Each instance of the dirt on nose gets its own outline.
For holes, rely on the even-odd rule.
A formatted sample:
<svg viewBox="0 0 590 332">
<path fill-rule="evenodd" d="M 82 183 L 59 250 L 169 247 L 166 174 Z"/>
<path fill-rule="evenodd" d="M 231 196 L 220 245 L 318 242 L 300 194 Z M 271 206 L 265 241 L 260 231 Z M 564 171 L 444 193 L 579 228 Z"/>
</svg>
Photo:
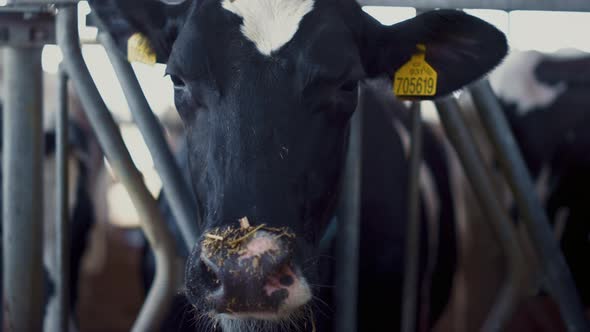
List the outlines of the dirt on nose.
<svg viewBox="0 0 590 332">
<path fill-rule="evenodd" d="M 275 241 L 283 238 L 288 239 L 294 239 L 296 235 L 285 227 L 271 227 L 264 224 L 256 226 L 252 226 L 246 217 L 239 220 L 235 227 L 229 226 L 221 228 L 215 228 L 206 233 L 202 242 L 202 246 L 203 252 L 207 257 L 211 258 L 218 267 L 223 268 L 224 262 L 233 257 L 247 257 L 252 250 L 248 245 L 252 239 L 256 237 L 259 232 L 265 232 L 266 236 L 271 235 Z"/>
</svg>

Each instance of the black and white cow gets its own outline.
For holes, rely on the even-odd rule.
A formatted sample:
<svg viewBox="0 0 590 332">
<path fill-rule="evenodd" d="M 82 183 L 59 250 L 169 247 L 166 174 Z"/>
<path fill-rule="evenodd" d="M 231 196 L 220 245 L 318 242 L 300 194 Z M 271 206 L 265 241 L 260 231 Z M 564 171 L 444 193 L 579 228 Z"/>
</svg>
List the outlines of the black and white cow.
<svg viewBox="0 0 590 332">
<path fill-rule="evenodd" d="M 590 116 L 588 112 L 590 108 L 590 56 L 575 50 L 565 50 L 554 54 L 548 54 L 535 51 L 512 51 L 501 66 L 490 74 L 490 82 L 501 103 L 524 159 L 538 188 L 538 194 L 544 205 L 561 243 L 561 247 L 572 272 L 584 304 L 590 306 L 590 271 L 586 267 L 585 253 L 590 250 L 590 209 L 586 206 L 590 199 L 590 154 L 590 130 Z M 460 99 L 468 116 L 472 111 L 473 104 L 467 94 Z M 488 146 L 482 150 L 489 150 Z"/>
<path fill-rule="evenodd" d="M 390 84 L 381 85 L 370 81 L 383 76 L 388 80 L 417 50 L 418 44 L 426 45 L 426 59 L 438 74 L 436 93 L 431 98 L 447 95 L 485 74 L 502 60 L 507 50 L 505 36 L 489 24 L 459 11 L 434 11 L 393 26 L 383 26 L 368 15 L 353 0 L 201 0 L 172 5 L 157 1 L 97 0 L 89 2 L 125 52 L 128 37 L 140 31 L 153 47 L 158 62 L 165 63 L 174 84 L 176 106 L 185 126 L 190 180 L 201 209 L 206 229 L 188 257 L 185 276 L 186 296 L 194 308 L 192 324 L 204 329 L 228 331 L 251 331 L 330 330 L 333 308 L 339 304 L 331 302 L 331 289 L 321 287 L 331 283 L 331 260 L 320 260 L 319 243 L 335 211 L 349 131 L 349 118 L 357 109 L 364 116 L 359 298 L 359 329 L 365 331 L 395 330 L 399 324 L 406 220 L 408 163 L 404 146 L 404 132 L 407 115 L 401 103 L 392 97 Z M 454 213 L 443 145 L 429 132 L 426 140 L 427 162 L 438 208 L 434 214 L 438 231 L 433 237 L 441 245 L 430 260 L 423 254 L 420 260 L 420 280 L 432 278 L 432 287 L 420 293 L 432 306 L 426 320 L 429 325 L 439 317 L 450 292 L 455 265 Z M 430 203 L 423 197 L 424 210 Z"/>
</svg>

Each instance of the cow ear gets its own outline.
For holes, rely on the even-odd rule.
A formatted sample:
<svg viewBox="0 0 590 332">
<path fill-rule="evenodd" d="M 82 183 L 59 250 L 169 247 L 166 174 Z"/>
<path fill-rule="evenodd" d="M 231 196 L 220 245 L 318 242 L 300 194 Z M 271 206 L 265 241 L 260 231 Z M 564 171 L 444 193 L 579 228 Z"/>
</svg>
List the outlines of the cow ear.
<svg viewBox="0 0 590 332">
<path fill-rule="evenodd" d="M 419 98 L 430 99 L 446 95 L 476 80 L 488 72 L 500 63 L 507 53 L 507 43 L 504 34 L 488 23 L 461 11 L 451 10 L 436 10 L 419 15 L 412 19 L 390 26 L 384 26 L 364 13 L 363 44 L 364 44 L 362 56 L 367 74 L 371 77 L 387 74 L 392 78 L 416 53 L 422 53 L 424 61 L 436 72 L 437 81 L 436 91 L 428 96 L 416 96 Z"/>
<path fill-rule="evenodd" d="M 100 30 L 104 30 L 112 36 L 118 47 L 130 61 L 149 63 L 167 63 L 173 44 L 186 17 L 191 0 L 168 2 L 156 0 L 88 0 L 92 10 L 90 18 L 97 17 L 95 24 Z"/>
</svg>

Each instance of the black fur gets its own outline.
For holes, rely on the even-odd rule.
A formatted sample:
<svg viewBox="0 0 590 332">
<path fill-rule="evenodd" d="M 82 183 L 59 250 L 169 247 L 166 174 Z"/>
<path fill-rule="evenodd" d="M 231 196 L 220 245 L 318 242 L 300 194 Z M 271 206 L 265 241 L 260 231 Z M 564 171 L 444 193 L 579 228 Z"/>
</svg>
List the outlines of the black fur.
<svg viewBox="0 0 590 332">
<path fill-rule="evenodd" d="M 288 227 L 298 238 L 292 260 L 328 307 L 318 304 L 315 315 L 321 331 L 329 331 L 333 306 L 330 291 L 316 285 L 331 284 L 330 261 L 320 260 L 319 243 L 335 211 L 333 203 L 338 196 L 351 116 L 356 109 L 363 109 L 365 118 L 363 169 L 359 330 L 384 330 L 399 320 L 401 286 L 406 218 L 407 164 L 400 140 L 391 123 L 394 118 L 406 124 L 407 116 L 400 102 L 392 100 L 391 92 L 362 83 L 383 74 L 390 77 L 416 50 L 416 44 L 427 44 L 426 58 L 439 74 L 437 97 L 447 94 L 480 77 L 499 63 L 507 50 L 505 36 L 489 24 L 458 11 L 440 11 L 426 14 L 392 27 L 382 26 L 365 14 L 355 1 L 316 0 L 312 11 L 303 18 L 295 35 L 288 43 L 268 56 L 262 55 L 241 31 L 242 18 L 222 8 L 219 0 L 192 1 L 177 35 L 166 38 L 171 51 L 166 58 L 167 72 L 175 85 L 175 103 L 186 129 L 189 178 L 202 211 L 206 230 L 236 224 L 239 218 L 247 216 L 252 223 Z M 433 287 L 430 295 L 433 305 L 429 322 L 438 317 L 448 299 L 455 263 L 453 218 L 445 156 L 439 142 L 427 131 L 425 137 L 427 161 L 435 174 L 437 191 L 441 200 L 439 247 Z M 188 301 L 194 306 L 202 327 L 215 322 L 207 315 L 213 307 L 208 299 L 212 283 L 200 260 L 201 249 L 198 243 L 189 255 L 185 279 Z M 126 18 L 132 12 L 143 21 L 124 20 L 137 31 L 145 28 L 156 13 L 111 4 L 111 15 Z M 423 249 L 420 263 L 424 275 L 425 253 Z M 298 327 L 309 331 L 312 325 L 308 322 Z M 112 28 L 107 26 L 116 36 L 118 27 Z M 167 12 L 161 9 L 159 21 Z M 264 326 L 258 320 L 253 326 Z M 177 23 L 178 15 L 170 18 Z M 429 231 L 423 228 L 422 237 Z"/>
</svg>

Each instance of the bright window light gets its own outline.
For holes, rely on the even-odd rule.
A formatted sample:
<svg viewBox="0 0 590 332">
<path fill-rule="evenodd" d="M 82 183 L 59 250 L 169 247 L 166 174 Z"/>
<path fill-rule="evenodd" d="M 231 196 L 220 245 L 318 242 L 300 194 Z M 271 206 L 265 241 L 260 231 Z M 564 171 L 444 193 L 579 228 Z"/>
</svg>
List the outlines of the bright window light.
<svg viewBox="0 0 590 332">
<path fill-rule="evenodd" d="M 493 25 L 500 30 L 506 34 L 510 33 L 509 32 L 509 16 L 507 12 L 498 10 L 478 9 L 466 9 L 465 12 L 469 14 L 479 18 Z"/>
<path fill-rule="evenodd" d="M 48 73 L 55 74 L 58 72 L 59 65 L 63 58 L 63 56 L 59 47 L 55 45 L 44 45 L 42 52 L 42 67 L 44 71 Z"/>
<path fill-rule="evenodd" d="M 513 48 L 524 50 L 538 50 L 544 52 L 553 52 L 562 49 L 576 48 L 585 51 L 590 52 L 590 40 L 585 32 L 590 31 L 590 13 L 566 12 L 517 11 L 510 12 L 510 34 Z"/>
<path fill-rule="evenodd" d="M 385 25 L 392 25 L 416 16 L 416 9 L 409 7 L 401 7 L 379 6 L 363 6 L 362 9 L 367 13 L 371 15 L 381 23 Z"/>
<path fill-rule="evenodd" d="M 78 15 L 79 35 L 82 40 L 95 40 L 97 33 L 97 29 L 93 27 L 86 27 L 86 15 L 90 13 L 91 11 L 90 7 L 87 1 L 80 1 L 78 7 Z"/>
<path fill-rule="evenodd" d="M 107 200 L 109 215 L 109 221 L 114 224 L 121 227 L 139 227 L 139 217 L 128 193 L 124 186 L 120 183 L 115 183 L 108 189 L 107 196 Z"/>
<path fill-rule="evenodd" d="M 136 166 L 141 172 L 145 172 L 153 167 L 153 162 L 148 148 L 139 130 L 136 126 L 132 125 L 126 125 L 121 128 L 121 133 L 124 141 Z"/>
</svg>

